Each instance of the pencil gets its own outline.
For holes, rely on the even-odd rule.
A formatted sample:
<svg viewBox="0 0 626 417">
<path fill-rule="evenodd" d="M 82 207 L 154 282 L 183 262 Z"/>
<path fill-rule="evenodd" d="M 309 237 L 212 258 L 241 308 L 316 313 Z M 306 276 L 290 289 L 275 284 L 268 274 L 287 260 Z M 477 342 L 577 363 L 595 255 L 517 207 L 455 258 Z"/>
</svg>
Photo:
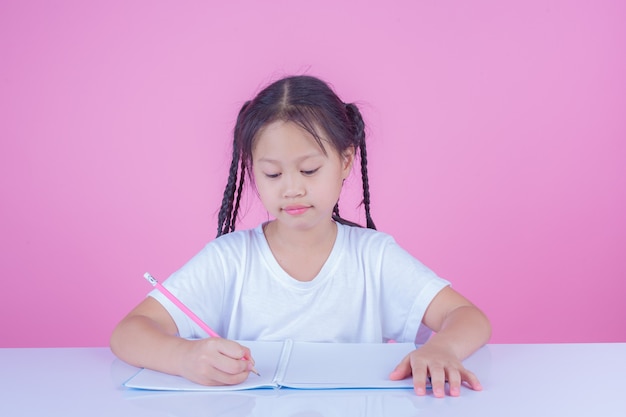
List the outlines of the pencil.
<svg viewBox="0 0 626 417">
<path fill-rule="evenodd" d="M 194 313 L 177 298 L 168 290 L 153 277 L 150 273 L 146 272 L 143 277 L 171 301 L 184 313 L 191 319 L 200 327 L 211 337 L 220 338 L 220 336 L 205 323 Z M 251 371 L 258 376 L 261 376 L 256 369 L 252 368 Z M 244 356 L 243 360 L 250 360 L 248 357 Z"/>
</svg>

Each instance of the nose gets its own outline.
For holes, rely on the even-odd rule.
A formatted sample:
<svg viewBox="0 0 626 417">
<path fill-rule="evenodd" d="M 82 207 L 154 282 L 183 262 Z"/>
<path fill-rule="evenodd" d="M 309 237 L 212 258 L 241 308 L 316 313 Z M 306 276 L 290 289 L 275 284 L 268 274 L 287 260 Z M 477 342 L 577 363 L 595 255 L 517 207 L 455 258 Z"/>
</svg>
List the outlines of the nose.
<svg viewBox="0 0 626 417">
<path fill-rule="evenodd" d="M 299 172 L 294 174 L 288 174 L 283 176 L 284 180 L 283 196 L 286 198 L 291 198 L 300 197 L 305 194 L 305 189 L 303 179 Z"/>
</svg>

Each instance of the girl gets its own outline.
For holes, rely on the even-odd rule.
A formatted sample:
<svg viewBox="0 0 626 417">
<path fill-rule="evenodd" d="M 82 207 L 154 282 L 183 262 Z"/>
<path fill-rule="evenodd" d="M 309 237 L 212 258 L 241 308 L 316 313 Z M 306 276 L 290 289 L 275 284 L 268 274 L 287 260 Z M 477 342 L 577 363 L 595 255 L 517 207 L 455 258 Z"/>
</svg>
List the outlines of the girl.
<svg viewBox="0 0 626 417">
<path fill-rule="evenodd" d="M 308 76 L 292 76 L 274 82 L 241 108 L 234 131 L 233 158 L 218 220 L 218 236 L 163 284 L 224 338 L 209 338 L 158 291 L 154 291 L 119 323 L 111 336 L 111 348 L 117 356 L 131 364 L 181 376 L 203 385 L 238 384 L 247 378 L 254 363 L 253 352 L 231 340 L 295 340 L 325 342 L 382 342 L 390 340 L 424 342 L 390 372 L 390 379 L 402 379 L 412 374 L 416 394 L 425 395 L 426 377 L 430 377 L 434 395 L 443 398 L 445 381 L 449 383 L 449 395 L 458 396 L 462 382 L 475 390 L 482 389 L 476 376 L 462 366 L 462 361 L 490 339 L 490 323 L 481 311 L 399 246 L 389 235 L 376 231 L 371 216 L 364 124 L 357 106 L 343 103 L 324 81 Z M 360 160 L 366 229 L 343 219 L 339 215 L 338 202 L 344 180 L 349 176 L 355 159 Z M 272 219 L 251 230 L 234 232 L 241 195 L 247 178 L 253 184 Z M 437 332 L 425 342 L 424 330 Z"/>
</svg>

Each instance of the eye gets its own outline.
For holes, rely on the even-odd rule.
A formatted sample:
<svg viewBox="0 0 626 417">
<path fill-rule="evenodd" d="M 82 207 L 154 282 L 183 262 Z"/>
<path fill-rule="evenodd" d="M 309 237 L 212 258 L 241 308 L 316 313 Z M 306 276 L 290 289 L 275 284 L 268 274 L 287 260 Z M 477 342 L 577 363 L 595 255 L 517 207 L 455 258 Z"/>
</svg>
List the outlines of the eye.
<svg viewBox="0 0 626 417">
<path fill-rule="evenodd" d="M 301 173 L 306 176 L 310 176 L 316 173 L 319 169 L 320 168 L 315 168 L 317 169 L 309 170 L 302 170 Z"/>
<path fill-rule="evenodd" d="M 271 179 L 278 178 L 280 175 L 280 173 L 272 174 L 265 173 L 265 175 L 266 177 Z"/>
</svg>

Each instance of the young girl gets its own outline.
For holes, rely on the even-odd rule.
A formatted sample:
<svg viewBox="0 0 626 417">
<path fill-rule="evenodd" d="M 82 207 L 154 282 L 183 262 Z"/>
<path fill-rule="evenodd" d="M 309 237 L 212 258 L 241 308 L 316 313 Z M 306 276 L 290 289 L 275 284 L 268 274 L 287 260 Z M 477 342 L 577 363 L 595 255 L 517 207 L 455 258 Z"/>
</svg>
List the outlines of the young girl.
<svg viewBox="0 0 626 417">
<path fill-rule="evenodd" d="M 390 379 L 402 379 L 412 374 L 416 394 L 425 395 L 428 376 L 435 396 L 443 398 L 445 381 L 449 384 L 449 395 L 458 396 L 462 382 L 476 391 L 482 389 L 476 377 L 461 362 L 490 338 L 490 323 L 481 311 L 399 246 L 389 235 L 376 231 L 371 217 L 364 124 L 357 106 L 343 103 L 324 81 L 308 76 L 293 76 L 274 82 L 241 108 L 234 131 L 233 158 L 218 220 L 218 237 L 162 284 L 224 338 L 210 338 L 161 293 L 155 290 L 120 322 L 111 336 L 111 348 L 117 356 L 131 364 L 181 376 L 197 383 L 211 385 L 236 384 L 246 380 L 254 363 L 253 352 L 232 340 L 293 340 L 324 342 L 384 342 L 390 340 L 425 343 L 390 371 Z M 343 183 L 358 158 L 361 168 L 366 229 L 340 218 L 338 204 Z M 241 195 L 247 178 L 255 188 L 272 219 L 251 230 L 234 232 Z M 424 330 L 437 332 L 426 341 Z"/>
</svg>

